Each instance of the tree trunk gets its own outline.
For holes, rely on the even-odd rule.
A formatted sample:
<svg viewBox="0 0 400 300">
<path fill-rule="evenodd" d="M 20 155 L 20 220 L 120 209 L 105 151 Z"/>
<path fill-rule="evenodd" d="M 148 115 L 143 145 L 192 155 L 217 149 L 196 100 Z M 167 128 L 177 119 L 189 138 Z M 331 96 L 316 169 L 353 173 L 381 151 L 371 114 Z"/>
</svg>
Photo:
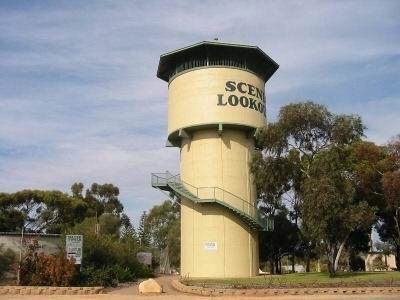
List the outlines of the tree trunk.
<svg viewBox="0 0 400 300">
<path fill-rule="evenodd" d="M 336 274 L 335 273 L 333 258 L 331 255 L 329 255 L 328 260 L 328 268 L 329 276 L 331 277 L 335 277 Z"/>
<path fill-rule="evenodd" d="M 294 253 L 291 258 L 292 268 L 292 273 L 295 273 L 295 258 Z"/>
<path fill-rule="evenodd" d="M 269 258 L 270 268 L 270 272 L 271 274 L 275 274 L 274 261 L 273 257 L 271 257 Z"/>
<path fill-rule="evenodd" d="M 398 245 L 400 244 L 396 245 L 396 251 L 395 255 L 396 267 L 397 271 L 400 271 L 400 245 Z"/>
<path fill-rule="evenodd" d="M 336 274 L 337 268 L 338 270 L 338 265 L 341 253 L 347 240 L 347 236 L 346 239 L 341 243 L 337 252 L 336 255 L 334 263 L 334 271 Z"/>
<path fill-rule="evenodd" d="M 306 272 L 310 272 L 310 259 L 311 261 L 309 253 L 307 253 L 306 258 Z"/>
<path fill-rule="evenodd" d="M 335 247 L 331 247 L 327 252 L 328 266 L 329 276 L 331 277 L 335 277 L 336 273 L 335 264 L 335 260 L 336 254 Z"/>
</svg>

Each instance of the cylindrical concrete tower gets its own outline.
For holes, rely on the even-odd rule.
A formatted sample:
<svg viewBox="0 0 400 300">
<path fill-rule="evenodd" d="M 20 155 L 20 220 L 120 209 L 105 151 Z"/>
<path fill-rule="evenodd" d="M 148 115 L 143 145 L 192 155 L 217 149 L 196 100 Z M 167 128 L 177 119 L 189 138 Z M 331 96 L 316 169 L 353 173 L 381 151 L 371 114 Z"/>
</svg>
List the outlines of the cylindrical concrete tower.
<svg viewBox="0 0 400 300">
<path fill-rule="evenodd" d="M 266 125 L 265 83 L 278 68 L 277 64 L 258 47 L 223 43 L 213 41 L 200 43 L 161 55 L 157 76 L 169 84 L 168 121 L 168 145 L 180 147 L 180 176 L 173 176 L 169 173 L 152 175 L 152 186 L 169 191 L 181 201 L 181 275 L 188 275 L 192 277 L 246 277 L 258 275 L 258 230 L 266 230 L 265 226 L 259 221 L 256 205 L 256 191 L 252 176 L 249 170 L 249 164 L 254 147 L 254 134 L 257 129 Z"/>
</svg>

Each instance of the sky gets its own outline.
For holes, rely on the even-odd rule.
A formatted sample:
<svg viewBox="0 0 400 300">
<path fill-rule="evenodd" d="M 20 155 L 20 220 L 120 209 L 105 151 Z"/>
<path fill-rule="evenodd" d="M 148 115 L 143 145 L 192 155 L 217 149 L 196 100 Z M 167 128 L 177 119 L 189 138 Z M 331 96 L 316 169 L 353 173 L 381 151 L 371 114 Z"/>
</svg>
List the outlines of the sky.
<svg viewBox="0 0 400 300">
<path fill-rule="evenodd" d="M 87 186 L 94 182 L 116 184 L 120 189 L 120 198 L 128 215 L 137 223 L 141 213 L 167 198 L 150 185 L 150 173 L 168 171 L 179 173 L 179 148 L 165 148 L 167 132 L 167 84 L 155 76 L 160 54 L 195 43 L 216 38 L 223 42 L 257 45 L 279 64 L 280 68 L 266 84 L 267 117 L 270 122 L 275 120 L 280 107 L 288 103 L 310 100 L 326 105 L 333 113 L 360 114 L 366 126 L 366 139 L 383 144 L 400 132 L 400 1 L 188 1 L 69 1 L 1 0 L 0 5 L 0 192 L 12 192 L 23 189 L 57 189 L 68 192 L 73 182 L 82 182 Z"/>
</svg>

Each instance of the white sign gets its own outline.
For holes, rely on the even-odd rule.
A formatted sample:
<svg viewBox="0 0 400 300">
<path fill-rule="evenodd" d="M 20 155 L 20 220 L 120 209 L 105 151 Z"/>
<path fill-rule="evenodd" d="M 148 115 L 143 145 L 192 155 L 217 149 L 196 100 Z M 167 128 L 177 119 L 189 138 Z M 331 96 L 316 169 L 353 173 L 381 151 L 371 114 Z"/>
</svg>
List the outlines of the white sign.
<svg viewBox="0 0 400 300">
<path fill-rule="evenodd" d="M 82 262 L 82 256 L 83 236 L 81 235 L 66 235 L 66 253 L 68 258 L 73 257 L 75 260 L 75 264 L 79 264 L 79 266 Z"/>
<path fill-rule="evenodd" d="M 137 258 L 139 261 L 140 262 L 148 266 L 151 266 L 152 264 L 152 253 L 146 252 L 138 252 L 137 254 Z"/>
<path fill-rule="evenodd" d="M 206 241 L 205 243 L 204 241 L 204 246 L 205 250 L 212 251 L 216 251 L 217 249 L 217 242 L 215 241 Z"/>
</svg>

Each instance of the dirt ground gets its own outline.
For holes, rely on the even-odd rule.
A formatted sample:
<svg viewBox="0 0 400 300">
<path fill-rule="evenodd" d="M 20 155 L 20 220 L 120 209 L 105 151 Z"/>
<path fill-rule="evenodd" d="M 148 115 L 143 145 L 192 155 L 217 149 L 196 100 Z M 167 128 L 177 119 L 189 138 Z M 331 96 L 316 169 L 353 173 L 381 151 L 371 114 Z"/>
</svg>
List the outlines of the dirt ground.
<svg viewBox="0 0 400 300">
<path fill-rule="evenodd" d="M 211 298 L 215 300 L 241 299 L 252 300 L 259 300 L 262 298 L 281 300 L 294 300 L 307 299 L 330 300 L 339 299 L 362 300 L 400 299 L 399 295 L 342 295 L 328 295 L 286 296 L 251 297 L 245 296 L 235 296 L 209 297 L 199 296 L 181 293 L 173 289 L 170 282 L 176 277 L 172 276 L 165 276 L 156 278 L 156 279 L 163 287 L 164 292 L 159 295 L 140 295 L 138 289 L 138 285 L 140 281 L 132 284 L 128 286 L 124 286 L 120 288 L 110 289 L 107 294 L 93 295 L 0 295 L 0 300 L 109 300 L 137 300 L 135 299 L 146 300 L 203 300 L 207 298 Z"/>
</svg>

